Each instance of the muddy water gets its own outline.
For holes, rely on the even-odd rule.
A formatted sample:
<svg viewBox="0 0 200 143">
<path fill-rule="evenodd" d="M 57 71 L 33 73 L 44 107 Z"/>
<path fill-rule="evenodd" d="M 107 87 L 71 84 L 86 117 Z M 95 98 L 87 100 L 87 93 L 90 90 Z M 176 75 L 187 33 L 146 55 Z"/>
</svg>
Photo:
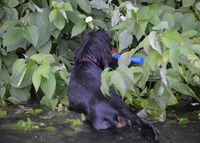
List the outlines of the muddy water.
<svg viewBox="0 0 200 143">
<path fill-rule="evenodd" d="M 10 124 L 15 123 L 19 120 L 24 119 L 24 115 L 16 116 L 11 115 L 6 119 L 0 119 L 0 143 L 148 143 L 148 141 L 141 136 L 137 131 L 129 127 L 126 127 L 121 129 L 105 132 L 97 132 L 90 128 L 88 125 L 84 124 L 80 126 L 72 126 L 67 120 L 70 118 L 80 118 L 75 116 L 77 115 L 73 115 L 65 113 L 60 113 L 50 119 L 42 119 L 39 117 L 30 117 L 32 121 L 43 124 L 47 126 L 53 126 L 56 130 L 51 131 L 47 131 L 42 129 L 35 131 L 24 132 L 20 131 L 12 130 L 8 128 Z M 161 143 L 200 143 L 200 121 L 191 121 L 188 125 L 179 125 L 176 123 L 155 123 L 155 127 L 156 126 L 160 133 L 159 138 Z"/>
</svg>

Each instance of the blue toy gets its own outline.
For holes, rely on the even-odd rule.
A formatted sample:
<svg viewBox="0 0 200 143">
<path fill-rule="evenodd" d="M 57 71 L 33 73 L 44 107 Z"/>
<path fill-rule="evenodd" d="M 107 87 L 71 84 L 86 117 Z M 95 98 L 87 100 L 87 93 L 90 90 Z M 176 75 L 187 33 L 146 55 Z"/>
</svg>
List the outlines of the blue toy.
<svg viewBox="0 0 200 143">
<path fill-rule="evenodd" d="M 130 59 L 132 64 L 143 64 L 144 62 L 144 58 L 140 57 L 133 57 Z M 120 57 L 120 55 L 118 54 L 114 54 L 112 57 L 113 59 L 118 60 Z"/>
</svg>

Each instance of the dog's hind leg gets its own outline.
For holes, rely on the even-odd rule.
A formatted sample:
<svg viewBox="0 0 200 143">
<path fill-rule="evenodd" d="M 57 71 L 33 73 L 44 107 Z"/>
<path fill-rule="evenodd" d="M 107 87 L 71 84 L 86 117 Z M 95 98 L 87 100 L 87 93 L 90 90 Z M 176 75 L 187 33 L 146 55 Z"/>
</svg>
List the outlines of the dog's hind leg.
<svg viewBox="0 0 200 143">
<path fill-rule="evenodd" d="M 151 123 L 144 120 L 139 117 L 130 111 L 123 101 L 120 98 L 114 91 L 109 92 L 112 93 L 112 96 L 110 100 L 115 107 L 120 111 L 121 115 L 122 116 L 123 116 L 130 120 L 132 126 L 138 126 L 140 130 L 145 137 L 150 138 L 151 141 L 155 143 L 159 141 L 158 140 L 157 132 Z"/>
</svg>

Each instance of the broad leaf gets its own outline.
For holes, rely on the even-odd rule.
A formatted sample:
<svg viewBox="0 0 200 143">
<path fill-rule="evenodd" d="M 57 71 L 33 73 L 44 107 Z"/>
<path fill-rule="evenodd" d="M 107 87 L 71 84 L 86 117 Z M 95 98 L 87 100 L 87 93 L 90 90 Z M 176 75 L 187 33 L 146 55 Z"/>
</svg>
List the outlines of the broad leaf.
<svg viewBox="0 0 200 143">
<path fill-rule="evenodd" d="M 183 39 L 182 35 L 177 32 L 173 30 L 169 30 L 165 31 L 161 36 L 161 39 L 164 45 L 169 48 L 175 48 L 183 42 L 184 42 L 184 37 Z"/>
<path fill-rule="evenodd" d="M 14 104 L 25 103 L 30 99 L 30 86 L 29 86 L 25 88 L 15 88 L 11 86 L 9 89 L 10 97 L 7 99 Z"/>
<path fill-rule="evenodd" d="M 167 21 L 168 23 L 169 28 L 173 28 L 173 27 L 175 24 L 175 18 L 172 13 L 164 13 L 163 18 L 162 16 L 162 21 Z"/>
<path fill-rule="evenodd" d="M 3 99 L 6 92 L 6 87 L 5 86 L 1 86 L 0 89 L 0 99 Z M 0 103 L 0 105 L 1 105 L 1 104 Z"/>
<path fill-rule="evenodd" d="M 142 6 L 144 7 L 140 7 L 137 13 L 137 19 L 140 20 L 149 20 L 153 15 L 153 11 L 148 7 Z"/>
<path fill-rule="evenodd" d="M 122 97 L 124 97 L 126 92 L 126 88 L 124 80 L 120 74 L 119 72 L 115 71 L 113 71 L 112 74 L 111 78 L 111 82 L 117 91 L 119 91 L 119 93 L 120 93 Z"/>
<path fill-rule="evenodd" d="M 119 34 L 119 50 L 121 51 L 125 49 L 130 45 L 132 44 L 133 38 L 132 34 L 130 33 L 126 30 L 125 30 Z"/>
<path fill-rule="evenodd" d="M 170 61 L 172 65 L 173 69 L 178 70 L 178 66 L 180 57 L 180 50 L 178 49 L 170 49 Z"/>
<path fill-rule="evenodd" d="M 119 8 L 116 8 L 112 13 L 111 25 L 113 26 L 117 25 L 120 21 L 120 13 Z"/>
<path fill-rule="evenodd" d="M 196 95 L 192 90 L 190 87 L 185 84 L 181 82 L 177 82 L 179 83 L 175 83 L 171 85 L 171 89 L 172 88 L 177 91 L 185 95 L 187 95 L 191 96 L 197 100 L 199 102 L 200 102 L 200 98 L 197 96 Z"/>
<path fill-rule="evenodd" d="M 72 29 L 71 37 L 77 36 L 78 35 L 83 32 L 86 28 L 86 23 L 78 23 L 75 25 L 74 26 Z"/>
<path fill-rule="evenodd" d="M 11 28 L 4 34 L 3 39 L 3 44 L 4 46 L 8 46 L 16 43 L 22 40 L 24 40 L 23 36 L 22 29 L 18 27 L 13 27 L 15 28 Z"/>
<path fill-rule="evenodd" d="M 182 0 L 183 7 L 189 7 L 193 5 L 194 5 L 195 1 L 196 0 Z"/>
<path fill-rule="evenodd" d="M 15 87 L 19 87 L 21 84 L 23 80 L 27 69 L 26 66 L 27 66 L 24 59 L 18 59 L 13 65 L 12 69 L 13 73 L 11 79 L 11 85 Z"/>
<path fill-rule="evenodd" d="M 200 2 L 199 2 L 198 3 L 197 2 L 195 6 L 196 8 L 196 9 L 200 11 Z"/>
<path fill-rule="evenodd" d="M 50 22 L 51 22 L 56 18 L 59 13 L 59 10 L 58 9 L 54 9 L 54 10 L 50 12 L 49 17 Z"/>
<path fill-rule="evenodd" d="M 43 64 L 39 66 L 38 71 L 40 75 L 47 79 L 49 78 L 50 71 L 50 67 L 51 68 L 49 64 L 45 63 L 43 63 Z"/>
<path fill-rule="evenodd" d="M 196 44 L 194 45 L 192 45 L 191 48 L 193 51 L 194 52 L 198 54 L 199 56 L 200 54 L 200 45 Z"/>
<path fill-rule="evenodd" d="M 190 30 L 192 30 L 194 26 L 196 19 L 194 15 L 195 14 L 190 13 L 186 13 L 183 17 L 184 22 L 182 22 L 183 33 L 184 32 Z"/>
<path fill-rule="evenodd" d="M 34 71 L 32 78 L 32 80 L 34 87 L 36 91 L 37 92 L 39 88 L 41 81 L 41 77 L 39 69 L 38 71 L 39 67 L 38 69 Z"/>
<path fill-rule="evenodd" d="M 23 30 L 23 35 L 25 39 L 31 43 L 36 47 L 37 44 L 39 39 L 39 31 L 37 27 L 33 25 L 32 25 L 25 27 Z"/>
<path fill-rule="evenodd" d="M 161 22 L 153 27 L 152 28 L 153 30 L 157 30 L 168 29 L 169 27 L 168 22 L 164 21 L 161 21 Z"/>
<path fill-rule="evenodd" d="M 160 46 L 156 36 L 157 36 L 155 31 L 153 31 L 149 34 L 148 39 L 149 37 L 149 42 L 152 48 L 158 52 L 158 53 L 162 55 L 161 47 Z"/>
<path fill-rule="evenodd" d="M 39 64 L 41 64 L 45 62 L 46 63 L 47 63 L 51 64 L 55 62 L 55 60 L 53 56 L 54 55 L 49 54 L 45 54 L 39 53 L 40 54 L 35 54 L 30 57 L 30 59 L 38 63 Z"/>
<path fill-rule="evenodd" d="M 19 1 L 17 0 L 7 0 L 7 3 L 6 4 L 10 7 L 14 7 L 18 5 L 19 3 Z"/>
<path fill-rule="evenodd" d="M 53 21 L 54 25 L 60 30 L 62 30 L 64 28 L 65 24 L 65 17 L 64 19 L 63 14 L 62 16 L 60 12 L 58 15 L 57 13 L 57 15 Z"/>
<path fill-rule="evenodd" d="M 106 1 L 102 0 L 94 0 L 90 1 L 90 4 L 92 8 L 100 9 L 105 10 L 105 9 L 109 9 L 109 5 L 104 2 Z"/>
<path fill-rule="evenodd" d="M 66 11 L 73 11 L 72 5 L 69 3 L 64 3 L 63 5 L 63 9 Z"/>
<path fill-rule="evenodd" d="M 47 96 L 44 96 L 41 100 L 40 102 L 41 104 L 46 106 L 53 110 L 55 110 L 58 103 L 58 99 L 52 99 Z"/>
<path fill-rule="evenodd" d="M 104 70 L 101 75 L 101 90 L 104 95 L 108 95 L 109 96 L 110 95 L 109 91 L 110 87 L 110 78 L 109 69 L 108 68 Z"/>
<path fill-rule="evenodd" d="M 85 11 L 86 13 L 90 14 L 91 12 L 91 8 L 89 2 L 89 0 L 76 0 L 76 1 L 81 9 Z"/>
<path fill-rule="evenodd" d="M 51 74 L 50 72 L 49 77 L 48 79 L 44 78 L 42 78 L 40 88 L 41 86 L 42 91 L 44 92 L 45 96 L 48 96 L 50 100 L 51 98 L 52 100 L 56 87 L 56 81 L 55 76 L 52 72 Z"/>
<path fill-rule="evenodd" d="M 118 65 L 121 66 L 128 66 L 130 64 L 131 60 L 130 61 L 131 56 L 129 52 L 126 52 L 121 55 L 120 56 L 120 57 L 118 61 Z"/>
</svg>

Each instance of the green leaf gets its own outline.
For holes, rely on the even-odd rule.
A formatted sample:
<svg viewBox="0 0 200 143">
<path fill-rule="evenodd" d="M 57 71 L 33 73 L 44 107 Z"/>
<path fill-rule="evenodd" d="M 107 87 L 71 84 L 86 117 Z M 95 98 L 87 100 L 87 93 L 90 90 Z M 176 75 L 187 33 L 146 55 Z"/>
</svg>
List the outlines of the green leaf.
<svg viewBox="0 0 200 143">
<path fill-rule="evenodd" d="M 54 20 L 53 21 L 54 25 L 60 30 L 62 30 L 64 28 L 65 24 L 65 18 L 60 14 L 62 13 L 58 13 Z"/>
<path fill-rule="evenodd" d="M 39 64 L 47 63 L 51 64 L 55 62 L 55 60 L 53 56 L 54 55 L 48 54 L 38 53 L 40 54 L 35 54 L 30 57 L 30 59 L 38 63 Z"/>
<path fill-rule="evenodd" d="M 25 59 L 17 59 L 13 65 L 12 69 L 13 73 L 13 74 L 11 78 L 11 85 L 15 87 L 19 87 L 21 84 L 25 75 L 27 68 L 26 69 L 27 64 L 25 63 Z"/>
<path fill-rule="evenodd" d="M 69 75 L 69 74 L 64 64 L 63 63 L 59 69 L 59 74 L 62 79 L 67 83 L 67 78 Z"/>
<path fill-rule="evenodd" d="M 43 45 L 39 47 L 37 48 L 39 49 L 37 49 L 39 53 L 49 54 L 51 50 L 52 46 L 52 43 L 50 39 L 49 41 L 48 41 Z"/>
<path fill-rule="evenodd" d="M 55 110 L 58 103 L 58 99 L 54 99 L 47 97 L 49 96 L 44 96 L 41 100 L 40 102 L 41 104 L 46 106 L 53 110 Z"/>
<path fill-rule="evenodd" d="M 17 0 L 7 0 L 7 5 L 10 7 L 14 7 L 18 5 L 19 3 L 19 1 Z"/>
<path fill-rule="evenodd" d="M 180 30 L 184 19 L 182 18 L 184 17 L 182 13 L 178 12 L 177 11 L 174 15 L 175 20 L 175 24 L 173 28 L 173 29 L 177 31 Z"/>
<path fill-rule="evenodd" d="M 3 99 L 6 92 L 6 87 L 5 86 L 1 86 L 0 89 L 0 99 Z M 0 105 L 1 105 L 1 104 L 0 103 Z"/>
<path fill-rule="evenodd" d="M 21 131 L 29 131 L 38 130 L 39 128 L 40 127 L 29 118 L 28 117 L 26 122 L 22 120 L 18 121 L 17 123 L 12 126 L 13 129 Z"/>
<path fill-rule="evenodd" d="M 49 17 L 50 22 L 51 22 L 56 18 L 59 13 L 59 10 L 58 9 L 54 9 L 54 10 L 50 12 Z"/>
<path fill-rule="evenodd" d="M 122 97 L 124 97 L 126 92 L 126 88 L 124 79 L 122 77 L 119 72 L 115 71 L 113 71 L 112 74 L 111 78 L 111 82 L 116 90 L 120 92 L 118 93 L 120 93 Z"/>
<path fill-rule="evenodd" d="M 34 71 L 32 78 L 32 80 L 34 87 L 36 91 L 37 92 L 39 88 L 41 81 L 41 77 L 40 73 L 39 68 L 38 69 Z"/>
<path fill-rule="evenodd" d="M 173 30 L 167 30 L 161 35 L 161 39 L 164 45 L 169 48 L 175 48 L 181 44 L 183 41 L 184 43 L 184 37 L 183 39 L 182 35 L 177 32 Z"/>
<path fill-rule="evenodd" d="M 37 116 L 43 112 L 43 110 L 41 109 L 29 109 L 27 112 L 27 113 L 32 115 Z"/>
<path fill-rule="evenodd" d="M 74 26 L 72 29 L 71 36 L 72 37 L 76 36 L 83 32 L 86 28 L 86 23 L 78 23 L 75 25 Z"/>
<path fill-rule="evenodd" d="M 16 104 L 14 105 L 20 104 L 20 101 L 15 97 L 8 97 L 7 100 L 11 102 L 12 104 Z"/>
<path fill-rule="evenodd" d="M 200 102 L 200 98 L 197 96 L 196 95 L 191 88 L 187 85 L 181 82 L 173 82 L 175 83 L 171 84 L 171 88 L 172 88 L 177 91 L 185 95 L 186 95 L 190 96 L 194 98 L 199 102 Z"/>
<path fill-rule="evenodd" d="M 0 119 L 6 118 L 7 116 L 7 112 L 3 110 L 0 109 Z"/>
<path fill-rule="evenodd" d="M 195 4 L 195 8 L 200 11 L 200 2 L 198 2 Z"/>
<path fill-rule="evenodd" d="M 90 1 L 90 4 L 92 8 L 100 9 L 105 10 L 105 9 L 109 9 L 109 5 L 107 4 L 106 3 L 104 0 L 94 0 Z"/>
<path fill-rule="evenodd" d="M 169 28 L 173 28 L 173 27 L 175 24 L 175 18 L 172 13 L 164 13 L 162 20 L 163 21 L 167 21 L 168 23 Z"/>
<path fill-rule="evenodd" d="M 108 95 L 109 96 L 110 95 L 109 91 L 110 87 L 110 81 L 109 68 L 107 68 L 102 72 L 101 77 L 101 88 L 100 88 L 102 92 L 104 95 Z"/>
<path fill-rule="evenodd" d="M 117 69 L 117 70 L 120 74 L 123 79 L 127 90 L 134 90 L 133 87 L 134 78 L 133 75 L 133 68 L 129 68 L 126 66 L 119 66 Z"/>
<path fill-rule="evenodd" d="M 52 32 L 53 29 L 55 29 L 53 25 L 53 24 L 50 23 L 49 16 L 50 11 L 49 8 L 43 8 L 43 9 L 42 13 L 38 12 L 34 13 L 35 14 L 30 14 L 29 19 L 29 25 L 34 25 L 38 28 L 39 32 L 39 38 L 38 42 L 37 47 L 38 48 L 42 46 L 50 40 L 50 36 Z"/>
<path fill-rule="evenodd" d="M 51 100 L 53 96 L 56 88 L 56 81 L 55 76 L 52 72 L 50 75 L 49 73 L 49 78 L 48 79 L 42 78 L 41 85 L 40 86 L 46 97 L 47 95 Z"/>
<path fill-rule="evenodd" d="M 169 27 L 168 22 L 164 21 L 161 21 L 161 22 L 153 27 L 152 28 L 153 30 L 157 30 L 168 29 Z"/>
<path fill-rule="evenodd" d="M 26 71 L 24 75 L 23 79 L 19 87 L 20 88 L 22 88 L 32 85 L 32 75 L 36 68 L 38 67 L 36 63 L 32 61 L 29 61 L 28 65 L 26 69 Z"/>
<path fill-rule="evenodd" d="M 195 1 L 196 0 L 182 0 L 183 7 L 189 7 L 193 5 L 194 5 Z"/>
<path fill-rule="evenodd" d="M 76 1 L 81 9 L 85 11 L 86 13 L 90 14 L 91 13 L 91 9 L 90 5 L 89 0 L 76 0 Z"/>
<path fill-rule="evenodd" d="M 37 27 L 33 25 L 32 25 L 25 27 L 23 30 L 23 35 L 25 39 L 31 43 L 36 47 L 37 44 L 39 39 L 39 31 Z"/>
<path fill-rule="evenodd" d="M 173 69 L 178 71 L 179 62 L 180 56 L 180 50 L 178 49 L 170 49 L 170 61 L 172 65 Z"/>
<path fill-rule="evenodd" d="M 78 23 L 82 23 L 85 21 L 77 15 L 81 14 L 80 13 L 76 11 L 72 11 L 74 12 L 67 12 L 68 19 L 75 24 Z"/>
<path fill-rule="evenodd" d="M 112 27 L 116 25 L 120 22 L 120 13 L 119 8 L 116 8 L 112 13 L 111 23 Z"/>
<path fill-rule="evenodd" d="M 158 52 L 158 53 L 162 55 L 161 47 L 160 46 L 156 36 L 157 36 L 155 31 L 153 31 L 149 34 L 148 39 L 149 37 L 149 42 L 152 48 Z"/>
<path fill-rule="evenodd" d="M 73 11 L 72 6 L 70 3 L 64 3 L 63 5 L 63 9 L 66 11 Z"/>
<path fill-rule="evenodd" d="M 187 118 L 180 118 L 179 121 L 180 126 L 181 125 L 185 125 L 189 123 L 191 121 Z"/>
<path fill-rule="evenodd" d="M 184 32 L 190 30 L 192 30 L 194 26 L 196 19 L 194 14 L 190 13 L 186 13 L 183 17 L 184 22 L 182 22 L 183 33 Z"/>
<path fill-rule="evenodd" d="M 194 44 L 196 45 L 192 45 L 191 48 L 193 51 L 199 55 L 200 55 L 200 45 Z"/>
<path fill-rule="evenodd" d="M 50 66 L 48 63 L 42 63 L 44 64 L 40 65 L 37 71 L 38 73 L 39 74 L 43 77 L 47 79 L 49 78 L 50 70 L 51 67 Z"/>
<path fill-rule="evenodd" d="M 118 39 L 119 37 L 119 50 L 121 51 L 125 49 L 130 45 L 132 44 L 133 38 L 132 34 L 130 33 L 126 30 L 124 30 L 124 31 L 120 33 Z"/>
<path fill-rule="evenodd" d="M 126 52 L 121 55 L 120 56 L 120 57 L 118 61 L 118 65 L 121 66 L 128 66 L 130 64 L 131 60 L 130 61 L 131 56 L 129 52 Z"/>
<path fill-rule="evenodd" d="M 29 86 L 25 88 L 16 88 L 11 86 L 9 89 L 10 97 L 9 96 L 8 101 L 12 102 L 14 104 L 25 103 L 29 100 L 27 99 L 30 99 L 30 87 L 32 86 Z"/>
<path fill-rule="evenodd" d="M 13 27 L 15 28 L 10 28 L 3 36 L 3 45 L 5 46 L 9 46 L 14 44 L 22 40 L 24 40 L 23 35 L 22 29 L 18 27 Z"/>
<path fill-rule="evenodd" d="M 195 30 L 188 30 L 190 31 L 185 31 L 183 34 L 184 37 L 191 38 L 197 35 L 199 33 Z"/>
<path fill-rule="evenodd" d="M 25 59 L 17 59 L 14 63 L 12 67 L 13 74 L 18 75 L 25 69 L 27 64 L 24 62 L 26 62 Z"/>
<path fill-rule="evenodd" d="M 117 25 L 112 28 L 112 30 L 122 30 L 128 28 L 131 24 L 132 22 L 133 24 L 133 21 L 128 19 L 128 20 L 121 22 Z"/>
<path fill-rule="evenodd" d="M 153 16 L 153 12 L 149 7 L 143 6 L 141 7 L 140 7 L 137 13 L 137 20 L 148 20 Z"/>
</svg>

